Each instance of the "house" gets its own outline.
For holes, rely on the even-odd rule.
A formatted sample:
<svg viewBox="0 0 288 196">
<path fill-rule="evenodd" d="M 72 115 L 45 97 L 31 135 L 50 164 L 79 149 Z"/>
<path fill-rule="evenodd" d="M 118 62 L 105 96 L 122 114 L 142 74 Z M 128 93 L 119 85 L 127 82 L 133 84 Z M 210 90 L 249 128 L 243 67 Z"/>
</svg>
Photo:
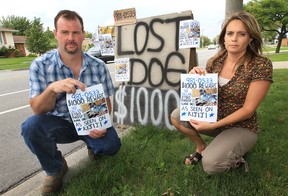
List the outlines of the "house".
<svg viewBox="0 0 288 196">
<path fill-rule="evenodd" d="M 25 45 L 26 37 L 24 36 L 13 36 L 14 31 L 15 32 L 19 32 L 19 30 L 16 30 L 8 28 L 0 27 L 0 48 L 4 46 L 7 48 L 9 48 L 18 49 L 20 53 L 21 56 L 27 56 L 29 53 Z M 15 53 L 14 52 L 14 56 L 12 55 L 9 57 L 14 57 L 15 55 Z"/>
<path fill-rule="evenodd" d="M 288 41 L 287 36 L 283 38 L 281 42 L 281 46 L 283 47 L 284 46 L 288 46 Z"/>
<path fill-rule="evenodd" d="M 15 47 L 15 48 L 19 50 L 21 56 L 25 57 L 26 56 L 30 53 L 29 52 L 25 46 L 26 37 L 24 36 L 13 36 Z"/>
<path fill-rule="evenodd" d="M 18 32 L 20 31 L 16 30 L 13 29 L 0 27 L 0 47 L 3 47 L 4 46 L 8 48 L 15 48 L 14 40 L 13 37 L 12 33 L 14 32 Z"/>
</svg>

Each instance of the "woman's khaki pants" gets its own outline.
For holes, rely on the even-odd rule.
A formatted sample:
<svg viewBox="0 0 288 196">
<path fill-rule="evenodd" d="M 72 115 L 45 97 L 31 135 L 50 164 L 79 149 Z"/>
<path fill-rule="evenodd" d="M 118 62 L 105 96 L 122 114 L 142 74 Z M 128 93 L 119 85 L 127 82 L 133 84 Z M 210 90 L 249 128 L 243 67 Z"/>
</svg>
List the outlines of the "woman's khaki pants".
<svg viewBox="0 0 288 196">
<path fill-rule="evenodd" d="M 248 129 L 236 127 L 232 127 L 221 131 L 217 130 L 213 131 L 202 132 L 200 133 L 214 137 L 212 141 L 205 149 L 202 153 L 202 163 L 204 171 L 209 174 L 213 174 L 222 173 L 229 170 L 231 168 L 237 168 L 243 162 L 246 171 L 248 171 L 248 165 L 242 156 L 246 154 L 250 150 L 251 150 L 256 143 L 258 138 L 258 135 Z M 181 125 L 194 131 L 192 127 L 189 122 L 180 121 L 180 112 L 178 108 L 172 112 L 171 116 Z"/>
</svg>

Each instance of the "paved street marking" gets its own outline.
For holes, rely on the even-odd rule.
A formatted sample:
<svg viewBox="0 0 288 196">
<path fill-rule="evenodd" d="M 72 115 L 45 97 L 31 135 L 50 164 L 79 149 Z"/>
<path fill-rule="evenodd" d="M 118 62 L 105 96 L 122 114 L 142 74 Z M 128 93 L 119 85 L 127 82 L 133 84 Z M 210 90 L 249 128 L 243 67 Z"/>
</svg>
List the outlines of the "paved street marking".
<svg viewBox="0 0 288 196">
<path fill-rule="evenodd" d="M 0 115 L 15 111 L 20 110 L 31 106 L 29 105 L 25 105 L 20 107 L 19 107 L 8 110 L 1 112 L 0 111 Z"/>
<path fill-rule="evenodd" d="M 8 93 L 2 94 L 0 94 L 0 97 L 14 94 L 25 92 L 31 90 L 29 89 L 24 89 L 26 90 L 22 90 Z"/>
</svg>

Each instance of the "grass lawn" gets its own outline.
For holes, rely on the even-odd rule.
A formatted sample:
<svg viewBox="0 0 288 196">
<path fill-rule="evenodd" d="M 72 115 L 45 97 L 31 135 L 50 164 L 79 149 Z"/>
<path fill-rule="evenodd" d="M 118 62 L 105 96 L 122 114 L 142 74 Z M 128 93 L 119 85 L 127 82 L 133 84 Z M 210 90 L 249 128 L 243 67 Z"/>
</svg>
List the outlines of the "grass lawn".
<svg viewBox="0 0 288 196">
<path fill-rule="evenodd" d="M 0 58 L 0 70 L 13 70 L 24 69 L 28 69 L 33 59 L 34 61 L 35 57 L 19 57 L 17 58 Z"/>
<path fill-rule="evenodd" d="M 278 54 L 274 53 L 268 53 L 264 54 L 273 62 L 282 61 L 288 61 L 288 51 L 284 51 L 286 52 L 276 53 Z"/>
<path fill-rule="evenodd" d="M 275 53 L 276 49 L 276 45 L 264 45 L 263 53 L 264 52 L 266 52 Z M 280 48 L 280 52 L 283 51 L 288 50 L 288 46 L 283 46 Z"/>
<path fill-rule="evenodd" d="M 102 195 L 120 195 L 124 196 L 133 195 L 141 196 L 168 195 L 225 195 L 254 195 L 288 195 L 288 159 L 286 156 L 288 153 L 288 124 L 287 120 L 288 112 L 288 106 L 287 102 L 288 90 L 287 84 L 288 78 L 288 69 L 280 69 L 273 72 L 274 81 L 268 94 L 258 110 L 260 121 L 261 130 L 259 140 L 254 149 L 249 153 L 245 159 L 249 162 L 249 173 L 245 172 L 243 167 L 237 170 L 233 170 L 221 175 L 209 176 L 203 172 L 201 164 L 194 166 L 185 166 L 183 163 L 184 157 L 194 151 L 195 147 L 189 140 L 178 132 L 165 129 L 149 125 L 143 126 L 139 125 L 135 127 L 133 131 L 122 139 L 122 147 L 118 154 L 112 157 L 105 157 L 95 162 L 87 161 L 85 167 L 68 182 L 60 195 L 66 196 L 75 195 L 83 195 L 87 196 Z M 212 138 L 204 137 L 207 142 Z"/>
</svg>

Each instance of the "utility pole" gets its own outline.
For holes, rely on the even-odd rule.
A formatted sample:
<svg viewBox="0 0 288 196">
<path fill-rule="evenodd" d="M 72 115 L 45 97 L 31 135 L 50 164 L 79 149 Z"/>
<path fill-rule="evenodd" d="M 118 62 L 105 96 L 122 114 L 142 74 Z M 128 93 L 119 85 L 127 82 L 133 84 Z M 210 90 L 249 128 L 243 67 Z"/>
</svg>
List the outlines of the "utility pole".
<svg viewBox="0 0 288 196">
<path fill-rule="evenodd" d="M 229 15 L 234 13 L 238 11 L 242 11 L 243 9 L 243 0 L 226 0 L 225 14 L 225 18 L 227 18 Z"/>
<path fill-rule="evenodd" d="M 204 47 L 204 28 L 202 28 L 202 33 L 201 31 L 202 39 L 202 47 Z"/>
</svg>

